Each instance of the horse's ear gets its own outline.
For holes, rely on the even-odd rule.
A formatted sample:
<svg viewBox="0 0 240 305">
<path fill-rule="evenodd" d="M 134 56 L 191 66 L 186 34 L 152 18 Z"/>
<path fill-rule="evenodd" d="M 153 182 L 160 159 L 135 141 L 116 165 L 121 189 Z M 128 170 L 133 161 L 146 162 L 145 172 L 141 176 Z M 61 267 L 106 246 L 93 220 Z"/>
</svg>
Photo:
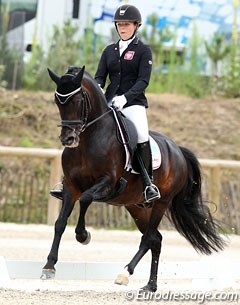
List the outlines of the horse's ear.
<svg viewBox="0 0 240 305">
<path fill-rule="evenodd" d="M 79 84 L 80 85 L 82 80 L 85 69 L 85 66 L 83 66 L 76 76 L 71 80 L 76 84 Z"/>
<path fill-rule="evenodd" d="M 48 68 L 47 69 L 50 77 L 58 86 L 60 83 L 60 77 L 59 77 L 52 71 Z"/>
</svg>

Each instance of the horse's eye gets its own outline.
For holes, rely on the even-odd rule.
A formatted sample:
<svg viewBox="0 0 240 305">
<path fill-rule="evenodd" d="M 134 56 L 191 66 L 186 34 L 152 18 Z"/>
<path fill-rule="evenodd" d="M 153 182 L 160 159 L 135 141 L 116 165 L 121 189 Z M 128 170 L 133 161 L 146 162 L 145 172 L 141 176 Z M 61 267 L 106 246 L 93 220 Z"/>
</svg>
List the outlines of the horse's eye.
<svg viewBox="0 0 240 305">
<path fill-rule="evenodd" d="M 78 99 L 70 99 L 70 104 L 74 105 L 74 104 L 78 103 Z"/>
<path fill-rule="evenodd" d="M 82 99 L 79 97 L 75 100 L 75 103 L 79 105 L 80 104 L 81 104 Z"/>
</svg>

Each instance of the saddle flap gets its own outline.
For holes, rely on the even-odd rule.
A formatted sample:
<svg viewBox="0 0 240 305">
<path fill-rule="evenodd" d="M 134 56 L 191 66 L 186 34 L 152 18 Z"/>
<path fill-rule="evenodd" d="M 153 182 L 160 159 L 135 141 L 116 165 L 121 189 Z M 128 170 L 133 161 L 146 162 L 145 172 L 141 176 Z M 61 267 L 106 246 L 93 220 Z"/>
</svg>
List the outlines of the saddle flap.
<svg viewBox="0 0 240 305">
<path fill-rule="evenodd" d="M 132 172 L 132 173 L 136 173 L 133 169 L 132 162 L 134 154 L 137 144 L 137 132 L 135 127 L 133 123 L 128 119 L 120 112 L 113 110 L 115 111 L 113 111 L 117 126 L 117 131 L 120 139 L 124 146 L 125 150 L 126 159 L 125 168 L 123 168 Z M 149 135 L 150 144 L 151 148 L 152 156 L 152 166 L 153 170 L 155 170 L 159 168 L 161 164 L 161 154 L 160 149 L 157 143 L 151 135 Z"/>
<path fill-rule="evenodd" d="M 120 140 L 127 149 L 131 159 L 133 158 L 134 152 L 136 148 L 137 144 L 137 138 L 138 138 L 136 129 L 133 123 L 128 119 L 120 112 L 118 111 L 114 111 L 116 122 L 118 127 L 117 130 L 118 136 L 120 139 Z"/>
</svg>

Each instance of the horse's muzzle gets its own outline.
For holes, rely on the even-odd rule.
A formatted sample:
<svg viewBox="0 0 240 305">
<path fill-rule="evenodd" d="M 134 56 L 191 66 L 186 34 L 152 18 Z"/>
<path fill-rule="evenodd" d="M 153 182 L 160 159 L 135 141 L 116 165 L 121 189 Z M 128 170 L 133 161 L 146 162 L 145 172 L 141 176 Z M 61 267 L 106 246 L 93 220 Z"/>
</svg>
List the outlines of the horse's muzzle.
<svg viewBox="0 0 240 305">
<path fill-rule="evenodd" d="M 79 144 L 79 136 L 75 133 L 77 132 L 72 132 L 69 134 L 63 134 L 65 135 L 61 134 L 59 137 L 61 142 L 63 146 L 71 148 L 74 148 L 78 146 Z"/>
</svg>

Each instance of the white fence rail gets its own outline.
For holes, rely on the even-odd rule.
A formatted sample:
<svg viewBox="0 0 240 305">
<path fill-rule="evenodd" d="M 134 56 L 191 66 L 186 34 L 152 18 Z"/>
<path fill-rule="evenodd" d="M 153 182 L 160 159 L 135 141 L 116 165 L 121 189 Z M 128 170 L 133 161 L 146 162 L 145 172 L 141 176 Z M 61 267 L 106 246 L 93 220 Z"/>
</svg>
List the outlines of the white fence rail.
<svg viewBox="0 0 240 305">
<path fill-rule="evenodd" d="M 61 166 L 61 158 L 62 150 L 56 149 L 31 148 L 13 147 L 8 147 L 0 146 L 0 157 L 30 157 L 48 159 L 51 161 L 51 165 L 49 183 L 49 190 L 57 183 L 61 180 L 62 171 Z M 216 203 L 218 207 L 220 200 L 221 171 L 224 169 L 236 170 L 240 170 L 240 161 L 228 160 L 220 160 L 200 159 L 201 166 L 206 169 L 210 170 L 210 189 L 209 200 Z M 58 216 L 59 210 L 59 202 L 50 196 L 49 195 L 48 204 L 48 211 L 47 224 L 53 224 Z"/>
<path fill-rule="evenodd" d="M 49 190 L 57 183 L 61 180 L 62 171 L 61 166 L 61 157 L 62 151 L 58 149 L 53 149 L 33 148 L 11 147 L 6 147 L 0 146 L 0 157 L 32 157 L 37 158 L 50 159 L 51 163 L 50 175 L 49 182 Z M 47 224 L 53 224 L 58 216 L 59 210 L 59 201 L 55 200 L 52 196 L 49 196 L 48 203 L 48 207 Z"/>
<path fill-rule="evenodd" d="M 222 170 L 226 169 L 233 170 L 240 170 L 240 161 L 230 160 L 220 160 L 214 159 L 216 160 L 206 159 L 199 159 L 200 162 L 202 167 L 207 169 L 210 170 L 210 188 L 209 186 L 210 191 L 209 196 L 209 201 L 214 202 L 217 206 L 218 207 L 220 202 L 220 198 L 221 178 L 221 174 Z M 209 209 L 215 210 L 215 207 L 211 205 Z"/>
</svg>

